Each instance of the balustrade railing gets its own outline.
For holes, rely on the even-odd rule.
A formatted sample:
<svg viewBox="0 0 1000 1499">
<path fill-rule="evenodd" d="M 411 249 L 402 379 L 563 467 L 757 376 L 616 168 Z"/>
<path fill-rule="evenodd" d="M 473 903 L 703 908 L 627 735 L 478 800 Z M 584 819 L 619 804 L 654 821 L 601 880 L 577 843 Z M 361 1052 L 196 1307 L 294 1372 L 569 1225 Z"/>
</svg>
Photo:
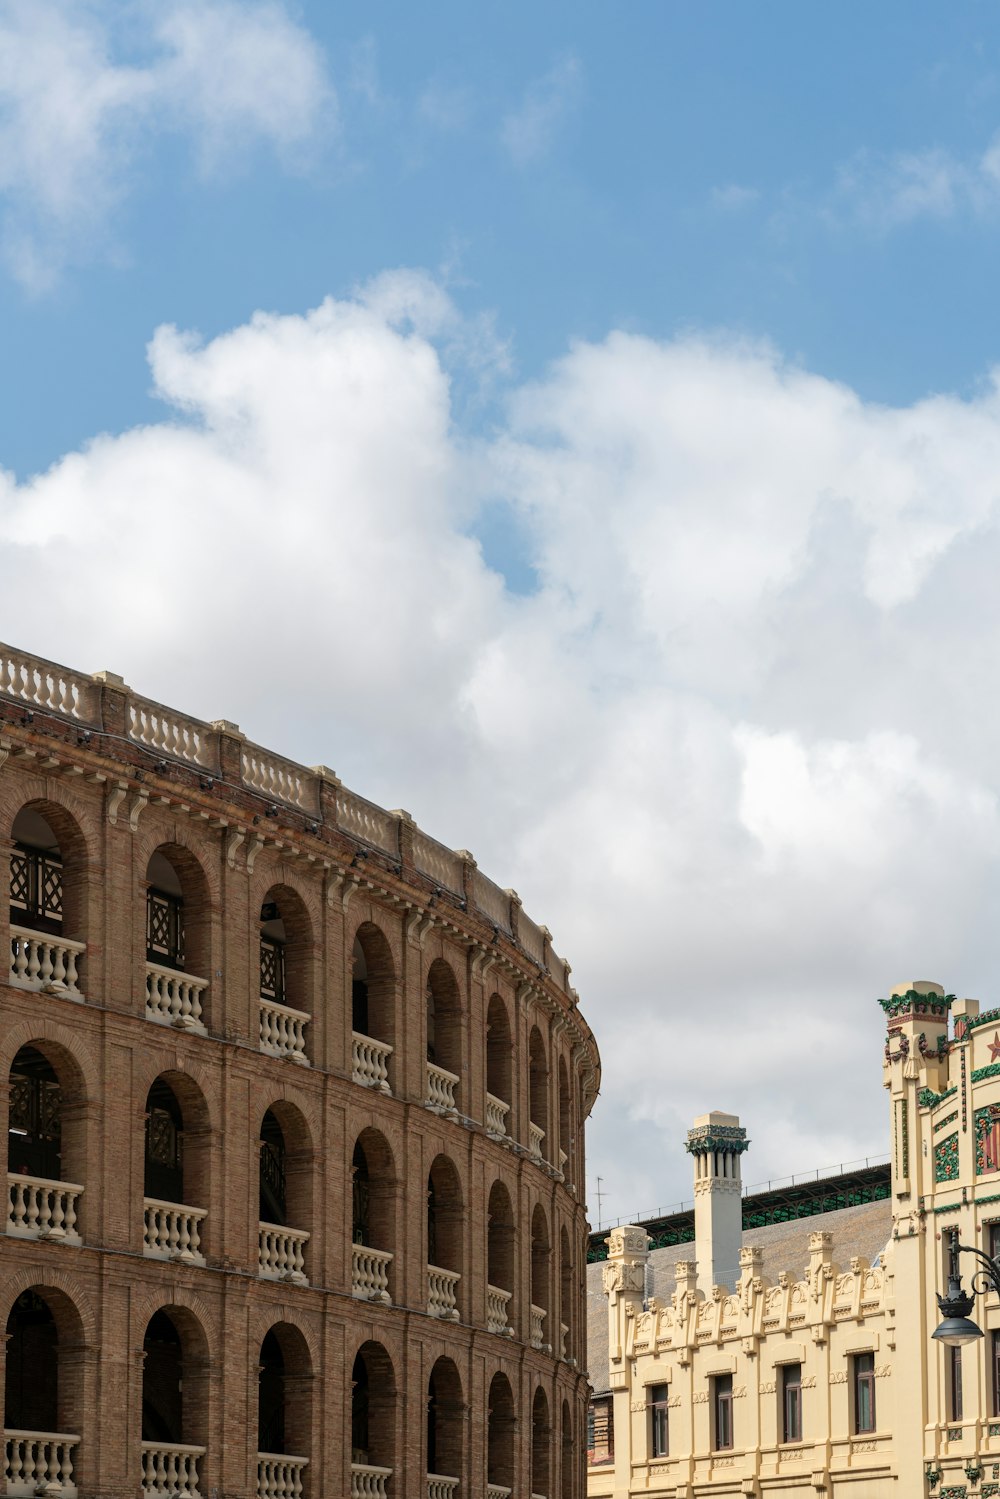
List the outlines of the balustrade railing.
<svg viewBox="0 0 1000 1499">
<path fill-rule="evenodd" d="M 427 1269 L 428 1287 L 428 1314 L 434 1316 L 455 1321 L 460 1320 L 457 1305 L 456 1290 L 461 1277 L 459 1273 L 428 1265 Z"/>
<path fill-rule="evenodd" d="M 146 748 L 216 773 L 218 767 L 218 736 L 209 725 L 144 699 L 132 697 L 129 703 L 129 736 Z"/>
<path fill-rule="evenodd" d="M 506 1486 L 492 1483 L 488 1483 L 486 1493 L 487 1499 L 511 1499 L 512 1489 Z"/>
<path fill-rule="evenodd" d="M 457 1115 L 454 1092 L 460 1078 L 451 1072 L 428 1061 L 426 1065 L 426 1092 L 425 1103 L 427 1107 L 437 1112 L 453 1117 Z"/>
<path fill-rule="evenodd" d="M 546 1318 L 546 1310 L 531 1303 L 530 1310 L 530 1341 L 533 1348 L 539 1349 L 544 1347 L 544 1326 Z"/>
<path fill-rule="evenodd" d="M 282 801 L 314 817 L 319 811 L 318 778 L 302 767 L 256 745 L 246 744 L 243 748 L 241 758 L 242 777 L 244 784 L 272 798 Z"/>
<path fill-rule="evenodd" d="M 509 1305 L 512 1298 L 512 1292 L 487 1284 L 487 1320 L 488 1330 L 492 1333 L 511 1336 L 513 1331 L 509 1325 L 508 1314 Z"/>
<path fill-rule="evenodd" d="M 4 1428 L 5 1457 L 4 1470 L 6 1495 L 24 1499 L 37 1495 L 58 1494 L 64 1499 L 73 1499 L 77 1492 L 74 1477 L 73 1456 L 80 1439 L 77 1435 L 38 1432 L 11 1428 Z"/>
<path fill-rule="evenodd" d="M 451 1499 L 458 1487 L 460 1480 L 456 1478 L 427 1473 L 426 1478 L 426 1499 Z"/>
<path fill-rule="evenodd" d="M 205 1261 L 200 1249 L 200 1227 L 208 1211 L 144 1197 L 144 1239 L 143 1254 L 147 1257 L 203 1265 Z"/>
<path fill-rule="evenodd" d="M 539 1126 L 529 1121 L 529 1151 L 533 1159 L 539 1161 L 543 1160 L 542 1147 L 545 1138 L 545 1131 Z"/>
<path fill-rule="evenodd" d="M 388 1272 L 394 1254 L 354 1243 L 352 1247 L 352 1294 L 355 1298 L 389 1305 L 392 1301 L 389 1293 Z"/>
<path fill-rule="evenodd" d="M 509 1105 L 493 1095 L 487 1092 L 486 1097 L 486 1114 L 485 1123 L 488 1134 L 497 1138 L 507 1138 L 507 1119 L 509 1112 Z"/>
<path fill-rule="evenodd" d="M 462 860 L 455 852 L 423 833 L 418 827 L 413 830 L 413 855 L 416 868 L 427 875 L 439 885 L 459 895 L 463 894 L 463 883 Z"/>
<path fill-rule="evenodd" d="M 86 950 L 86 944 L 12 925 L 9 981 L 12 986 L 35 991 L 59 994 L 80 1001 L 84 1000 L 80 988 L 80 965 Z"/>
<path fill-rule="evenodd" d="M 393 1468 L 379 1467 L 365 1464 L 351 1463 L 351 1499 L 386 1499 L 387 1491 L 387 1483 L 393 1474 Z"/>
<path fill-rule="evenodd" d="M 202 997 L 208 987 L 209 981 L 146 961 L 146 995 L 145 1010 L 146 1018 L 156 1023 L 182 1030 L 207 1034 L 202 1018 Z"/>
<path fill-rule="evenodd" d="M 84 1189 L 79 1184 L 36 1178 L 24 1174 L 8 1173 L 9 1201 L 6 1231 L 11 1236 L 33 1239 L 58 1240 L 78 1244 L 82 1239 L 76 1229 L 78 1200 Z"/>
<path fill-rule="evenodd" d="M 307 1284 L 304 1263 L 304 1249 L 310 1237 L 308 1232 L 260 1221 L 259 1225 L 258 1252 L 259 1263 L 258 1272 L 260 1278 L 298 1284 Z"/>
<path fill-rule="evenodd" d="M 288 1059 L 301 1065 L 309 1065 L 305 1050 L 305 1029 L 311 1018 L 309 1014 L 268 1000 L 260 999 L 259 1035 L 260 1050 L 269 1055 Z"/>
<path fill-rule="evenodd" d="M 352 1076 L 354 1081 L 364 1086 L 375 1087 L 386 1093 L 390 1092 L 387 1064 L 393 1050 L 392 1046 L 367 1035 L 352 1032 Z"/>
<path fill-rule="evenodd" d="M 0 692 L 39 709 L 62 715 L 81 723 L 100 724 L 100 687 L 89 677 L 3 644 L 0 648 Z"/>
<path fill-rule="evenodd" d="M 308 1462 L 307 1457 L 280 1455 L 257 1452 L 257 1499 L 299 1499 L 303 1492 L 303 1474 Z"/>
<path fill-rule="evenodd" d="M 200 1499 L 198 1464 L 206 1449 L 202 1446 L 147 1442 L 141 1443 L 142 1457 L 142 1486 L 145 1499 Z"/>
</svg>

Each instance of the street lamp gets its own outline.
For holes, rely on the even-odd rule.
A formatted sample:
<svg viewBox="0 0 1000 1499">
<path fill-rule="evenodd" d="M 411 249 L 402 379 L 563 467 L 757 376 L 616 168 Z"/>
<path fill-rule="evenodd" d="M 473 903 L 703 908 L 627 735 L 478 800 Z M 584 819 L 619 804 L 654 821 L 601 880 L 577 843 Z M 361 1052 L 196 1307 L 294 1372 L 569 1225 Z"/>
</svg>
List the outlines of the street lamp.
<svg viewBox="0 0 1000 1499">
<path fill-rule="evenodd" d="M 959 1245 L 957 1228 L 948 1230 L 949 1246 L 948 1288 L 945 1295 L 938 1294 L 937 1299 L 943 1320 L 931 1336 L 949 1347 L 961 1347 L 983 1337 L 982 1329 L 968 1316 L 974 1305 L 975 1295 L 985 1295 L 994 1290 L 1000 1295 L 1000 1261 L 995 1261 L 977 1247 Z M 960 1252 L 972 1253 L 982 1264 L 972 1277 L 973 1293 L 967 1293 L 962 1288 L 959 1270 L 958 1257 Z"/>
</svg>

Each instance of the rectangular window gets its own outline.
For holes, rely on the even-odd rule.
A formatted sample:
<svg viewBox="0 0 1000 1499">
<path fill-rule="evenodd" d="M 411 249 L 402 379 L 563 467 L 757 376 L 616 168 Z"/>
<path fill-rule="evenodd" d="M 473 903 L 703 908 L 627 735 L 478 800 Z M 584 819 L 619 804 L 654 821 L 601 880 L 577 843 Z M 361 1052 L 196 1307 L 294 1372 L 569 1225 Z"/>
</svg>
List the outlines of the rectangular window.
<svg viewBox="0 0 1000 1499">
<path fill-rule="evenodd" d="M 712 1381 L 713 1437 L 713 1450 L 719 1451 L 731 1449 L 733 1445 L 733 1417 L 732 1412 L 733 1390 L 733 1376 L 728 1374 L 714 1377 Z"/>
<path fill-rule="evenodd" d="M 991 1395 L 991 1412 L 995 1417 L 1000 1415 L 1000 1330 L 993 1330 L 990 1335 L 991 1343 L 992 1386 Z"/>
<path fill-rule="evenodd" d="M 782 1442 L 787 1443 L 794 1443 L 802 1441 L 802 1401 L 801 1364 L 789 1364 L 783 1366 L 781 1372 L 782 1412 Z"/>
<path fill-rule="evenodd" d="M 598 1398 L 591 1402 L 588 1412 L 587 1437 L 587 1460 L 590 1465 L 609 1463 L 614 1459 L 614 1448 L 613 1404 L 611 1398 Z"/>
<path fill-rule="evenodd" d="M 184 965 L 183 899 L 150 887 L 147 895 L 147 961 L 183 971 Z"/>
<path fill-rule="evenodd" d="M 876 1428 L 874 1354 L 870 1352 L 855 1355 L 853 1359 L 854 1411 L 854 1430 L 859 1434 L 875 1432 Z"/>
<path fill-rule="evenodd" d="M 962 1377 L 962 1347 L 948 1347 L 947 1351 L 948 1369 L 948 1388 L 950 1419 L 956 1422 L 962 1420 L 963 1410 Z"/>
<path fill-rule="evenodd" d="M 985 1225 L 986 1250 L 990 1258 L 997 1259 L 1000 1255 L 1000 1220 L 995 1220 Z"/>
<path fill-rule="evenodd" d="M 650 1412 L 650 1451 L 652 1457 L 666 1457 L 669 1452 L 668 1417 L 668 1407 L 669 1387 L 666 1383 L 648 1387 L 648 1401 Z"/>
</svg>

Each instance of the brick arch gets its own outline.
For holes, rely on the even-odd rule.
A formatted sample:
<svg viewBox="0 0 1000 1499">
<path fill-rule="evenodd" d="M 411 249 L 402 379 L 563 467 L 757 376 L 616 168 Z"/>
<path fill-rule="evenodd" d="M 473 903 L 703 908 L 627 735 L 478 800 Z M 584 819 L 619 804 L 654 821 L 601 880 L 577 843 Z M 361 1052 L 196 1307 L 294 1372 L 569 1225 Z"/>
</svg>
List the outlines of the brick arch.
<svg viewBox="0 0 1000 1499">
<path fill-rule="evenodd" d="M 285 880 L 285 869 L 279 866 L 265 870 L 262 881 L 254 880 L 250 892 L 250 940 L 252 945 L 267 936 L 260 921 L 262 905 L 266 902 L 275 905 L 283 930 L 281 941 L 281 963 L 275 978 L 283 971 L 284 982 L 280 989 L 269 987 L 260 991 L 285 1006 L 314 1016 L 317 1008 L 318 959 L 322 929 L 321 914 L 316 907 L 315 891 L 303 890 L 298 880 Z"/>
<path fill-rule="evenodd" d="M 150 1035 L 149 1044 L 133 1054 L 136 1066 L 135 1083 L 135 1097 L 139 1110 L 143 1109 L 150 1088 L 155 1079 L 164 1074 L 179 1074 L 195 1086 L 201 1096 L 201 1104 L 205 1111 L 204 1125 L 210 1130 L 220 1129 L 219 1117 L 221 1105 L 216 1095 L 219 1085 L 217 1076 L 197 1062 L 192 1063 L 165 1044 L 162 1050 L 152 1049 L 154 1038 Z M 149 1027 L 150 1032 L 156 1030 L 158 1038 L 161 1028 Z"/>
<path fill-rule="evenodd" d="M 15 818 L 22 809 L 47 804 L 56 809 L 62 809 L 75 824 L 88 849 L 100 848 L 100 841 L 103 806 L 99 809 L 89 800 L 73 793 L 68 782 L 39 775 L 29 775 L 18 781 L 8 780 L 0 793 L 0 828 L 4 837 L 9 839 Z"/>
<path fill-rule="evenodd" d="M 316 1368 L 316 1358 L 310 1343 L 298 1323 L 284 1316 L 276 1318 L 272 1314 L 257 1339 L 250 1344 L 251 1394 L 248 1425 L 252 1431 L 256 1416 L 258 1450 L 263 1452 L 290 1453 L 311 1459 L 313 1447 L 312 1439 L 316 1401 L 310 1397 Z M 253 1359 L 256 1352 L 258 1373 L 255 1379 Z"/>
<path fill-rule="evenodd" d="M 349 953 L 362 927 L 373 927 L 389 949 L 394 975 L 398 978 L 402 971 L 404 943 L 402 934 L 397 920 L 374 900 L 360 901 L 356 895 L 349 907 L 349 912 L 345 920 L 345 948 Z"/>
<path fill-rule="evenodd" d="M 133 1337 L 144 1333 L 149 1322 L 156 1311 L 163 1310 L 169 1313 L 171 1308 L 177 1308 L 189 1313 L 199 1327 L 203 1339 L 205 1356 L 210 1360 L 216 1356 L 215 1321 L 217 1312 L 200 1294 L 171 1281 L 169 1285 L 151 1286 L 148 1290 L 135 1287 L 135 1295 L 131 1305 Z"/>
<path fill-rule="evenodd" d="M 312 1235 L 315 1231 L 315 1169 L 317 1129 L 316 1123 L 297 1101 L 289 1097 L 273 1095 L 270 1102 L 258 1109 L 255 1135 L 251 1145 L 263 1141 L 264 1121 L 270 1112 L 280 1131 L 280 1168 L 284 1173 L 285 1194 L 283 1206 L 284 1216 L 280 1221 L 293 1228 L 307 1231 Z M 261 1142 L 258 1169 L 261 1173 L 261 1221 L 273 1221 L 272 1214 L 277 1209 L 273 1199 L 263 1200 L 266 1180 L 264 1146 Z M 265 1099 L 262 1081 L 259 1099 Z M 279 1144 L 268 1134 L 272 1146 Z M 270 1158 L 273 1164 L 276 1159 L 272 1154 Z M 270 1202 L 271 1212 L 265 1211 Z"/>
<path fill-rule="evenodd" d="M 173 847 L 183 852 L 199 866 L 210 908 L 214 913 L 221 905 L 222 879 L 220 868 L 220 834 L 215 834 L 211 840 L 205 836 L 192 836 L 192 830 L 182 819 L 164 820 L 160 822 L 140 822 L 139 832 L 135 835 L 134 854 L 134 866 L 142 881 L 152 855 L 158 850 Z"/>
<path fill-rule="evenodd" d="M 44 1296 L 46 1289 L 57 1291 L 71 1303 L 77 1317 L 82 1341 L 87 1350 L 98 1346 L 97 1318 L 89 1292 L 69 1273 L 36 1266 L 20 1269 L 0 1284 L 0 1305 L 5 1309 L 4 1322 L 18 1296 L 29 1290 L 36 1290 Z"/>
<path fill-rule="evenodd" d="M 136 1321 L 135 1332 L 141 1331 L 144 1348 L 151 1319 L 159 1312 L 169 1318 L 180 1341 L 181 1406 L 179 1410 L 181 1430 L 179 1438 L 181 1442 L 208 1447 L 212 1425 L 210 1407 L 214 1403 L 212 1374 L 213 1349 L 209 1331 L 211 1319 L 200 1297 L 188 1295 L 174 1284 L 163 1289 L 160 1295 L 146 1298 L 145 1319 Z M 151 1360 L 144 1361 L 142 1382 L 144 1415 L 147 1397 L 156 1391 L 155 1368 Z M 176 1392 L 178 1385 L 171 1379 L 171 1386 Z"/>
<path fill-rule="evenodd" d="M 97 1067 L 84 1042 L 66 1028 L 49 1019 L 40 1017 L 36 1020 L 23 1022 L 4 1035 L 0 1055 L 0 1084 L 6 1089 L 14 1061 L 23 1047 L 30 1046 L 41 1052 L 56 1073 L 60 1088 L 61 1139 L 59 1173 L 62 1180 L 80 1185 L 85 1189 L 76 1202 L 77 1230 L 85 1235 L 91 1227 L 90 1218 L 92 1193 L 88 1194 L 88 1164 L 92 1157 L 92 1140 L 96 1127 L 92 1106 L 101 1096 Z M 23 1165 L 10 1163 L 10 1137 L 6 1132 L 8 1104 L 4 1102 L 0 1124 L 6 1137 L 5 1152 L 6 1169 L 21 1170 Z"/>
<path fill-rule="evenodd" d="M 264 1304 L 251 1308 L 247 1331 L 248 1337 L 248 1347 L 251 1355 L 261 1344 L 268 1331 L 280 1325 L 292 1327 L 302 1338 L 311 1369 L 314 1373 L 321 1367 L 321 1331 L 315 1319 L 288 1305 Z"/>
<path fill-rule="evenodd" d="M 255 862 L 253 874 L 249 878 L 248 896 L 251 915 L 258 910 L 270 890 L 287 890 L 303 904 L 315 936 L 320 931 L 322 923 L 322 893 L 318 878 L 306 879 L 290 862 L 277 855 L 265 861 L 260 858 Z"/>
<path fill-rule="evenodd" d="M 446 958 L 437 955 L 427 966 L 424 978 L 424 999 L 427 1015 L 427 1061 L 456 1076 L 458 1080 L 452 1085 L 455 1103 L 460 1112 L 464 1111 L 462 1070 L 463 1056 L 463 1039 L 465 1008 L 461 988 L 454 967 Z"/>
<path fill-rule="evenodd" d="M 0 1079 L 5 1080 L 17 1053 L 25 1045 L 37 1044 L 39 1040 L 49 1042 L 67 1055 L 78 1070 L 82 1083 L 83 1101 L 97 1100 L 102 1094 L 96 1061 L 84 1042 L 69 1027 L 47 1017 L 40 1016 L 36 1019 L 25 1021 L 9 1030 L 0 1029 Z"/>
<path fill-rule="evenodd" d="M 453 1477 L 460 1478 L 463 1471 L 464 1428 L 467 1411 L 460 1371 L 450 1354 L 442 1354 L 435 1361 L 428 1380 L 428 1405 L 426 1471 Z"/>
<path fill-rule="evenodd" d="M 35 812 L 45 820 L 56 840 L 62 861 L 62 917 L 59 929 L 62 936 L 73 941 L 86 941 L 92 924 L 95 897 L 89 873 L 100 849 L 99 832 L 93 825 L 93 819 L 73 798 L 59 795 L 60 787 L 53 788 L 40 778 L 36 795 L 28 794 L 22 782 L 18 795 L 10 797 L 10 807 L 5 809 L 3 824 L 5 835 L 13 840 L 17 817 L 22 812 Z"/>
</svg>

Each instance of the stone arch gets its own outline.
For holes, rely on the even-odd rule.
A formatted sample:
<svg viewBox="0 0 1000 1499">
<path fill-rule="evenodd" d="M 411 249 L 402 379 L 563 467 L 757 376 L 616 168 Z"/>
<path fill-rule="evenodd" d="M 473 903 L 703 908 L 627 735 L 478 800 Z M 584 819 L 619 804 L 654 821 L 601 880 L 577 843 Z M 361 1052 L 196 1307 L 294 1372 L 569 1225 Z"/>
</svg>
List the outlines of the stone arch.
<svg viewBox="0 0 1000 1499">
<path fill-rule="evenodd" d="M 300 1245 L 295 1238 L 265 1230 L 265 1226 L 278 1225 L 312 1234 L 315 1215 L 315 1157 L 312 1132 L 303 1111 L 288 1099 L 274 1099 L 261 1116 L 258 1127 L 258 1209 L 260 1228 L 260 1273 L 269 1278 L 301 1281 L 307 1278 L 305 1265 L 309 1255 L 309 1242 Z"/>
<path fill-rule="evenodd" d="M 486 1042 L 486 1082 L 487 1092 L 509 1108 L 513 1102 L 512 1077 L 513 1051 L 513 1036 L 509 1012 L 499 993 L 494 992 L 490 997 L 487 1013 Z"/>
<path fill-rule="evenodd" d="M 498 1371 L 493 1376 L 489 1387 L 487 1421 L 487 1483 L 513 1490 L 515 1483 L 515 1437 L 517 1425 L 516 1409 L 510 1383 L 506 1374 Z"/>
<path fill-rule="evenodd" d="M 577 1466 L 576 1449 L 574 1438 L 574 1423 L 568 1401 L 564 1399 L 561 1408 L 561 1449 L 560 1453 L 561 1499 L 574 1499 L 574 1479 Z"/>
<path fill-rule="evenodd" d="M 425 1470 L 427 1474 L 460 1479 L 463 1471 L 463 1440 L 466 1410 L 459 1371 L 451 1358 L 442 1356 L 433 1365 L 428 1383 Z"/>
<path fill-rule="evenodd" d="M 212 925 L 216 902 L 203 859 L 186 843 L 174 839 L 158 841 L 149 851 L 143 873 L 146 896 L 146 959 L 149 964 L 209 980 L 213 972 Z"/>
<path fill-rule="evenodd" d="M 207 1209 L 211 1201 L 210 1160 L 211 1119 L 207 1098 L 193 1073 L 169 1067 L 157 1071 L 145 1093 L 144 1197 L 168 1203 L 178 1202 L 190 1207 Z"/>
<path fill-rule="evenodd" d="M 351 1379 L 349 1383 L 352 1463 L 394 1470 L 396 1465 L 396 1407 L 397 1395 L 393 1363 L 384 1345 L 369 1339 L 361 1344 L 353 1361 Z"/>
<path fill-rule="evenodd" d="M 7 1039 L 6 1051 L 12 1042 L 19 1042 L 5 1074 L 9 1082 L 7 1133 L 9 1173 L 70 1182 L 85 1189 L 87 1172 L 88 1098 L 96 1097 L 93 1062 L 78 1040 L 50 1024 L 33 1025 L 29 1022 L 16 1028 Z M 16 1147 L 24 1140 L 25 1159 L 19 1159 Z M 85 1212 L 82 1196 L 76 1206 L 77 1213 Z M 46 1071 L 55 1084 L 42 1078 Z"/>
<path fill-rule="evenodd" d="M 516 1235 L 514 1213 L 511 1196 L 505 1184 L 499 1178 L 493 1182 L 489 1195 L 487 1218 L 487 1279 L 488 1325 L 492 1331 L 505 1332 L 513 1320 L 512 1314 L 516 1284 Z M 493 1290 L 505 1293 L 500 1298 L 494 1297 Z"/>
<path fill-rule="evenodd" d="M 365 918 L 358 923 L 353 932 L 351 970 L 351 1031 L 355 1038 L 352 1049 L 354 1080 L 389 1091 L 396 1083 L 396 1026 L 399 965 L 388 936 L 375 921 Z M 368 1050 L 358 1038 L 369 1038 L 381 1044 L 382 1049 L 377 1058 L 369 1055 Z"/>
<path fill-rule="evenodd" d="M 549 1127 L 549 1075 L 547 1055 L 541 1032 L 537 1025 L 533 1025 L 530 1032 L 528 1052 L 529 1072 L 529 1119 L 536 1132 L 541 1130 L 541 1140 L 535 1135 L 530 1142 L 532 1153 L 548 1159 L 549 1150 L 546 1144 Z"/>
<path fill-rule="evenodd" d="M 450 1157 L 442 1153 L 434 1158 L 428 1175 L 426 1228 L 427 1232 L 426 1261 L 430 1280 L 428 1309 L 433 1313 L 459 1320 L 461 1280 L 454 1284 L 432 1274 L 434 1268 L 462 1276 L 463 1271 L 465 1206 L 460 1172 Z"/>
<path fill-rule="evenodd" d="M 257 1452 L 311 1459 L 312 1454 L 311 1388 L 314 1374 L 313 1357 L 308 1340 L 295 1323 L 283 1319 L 270 1324 L 259 1341 L 257 1405 Z"/>
<path fill-rule="evenodd" d="M 548 1496 L 550 1492 L 550 1464 L 551 1430 L 548 1399 L 543 1388 L 539 1385 L 535 1391 L 532 1403 L 531 1456 L 531 1470 L 530 1491 L 532 1495 Z"/>
<path fill-rule="evenodd" d="M 551 1317 L 551 1246 L 547 1215 L 541 1203 L 537 1203 L 532 1213 L 531 1224 L 531 1286 L 532 1320 L 534 1325 L 538 1310 L 545 1313 L 542 1326 L 539 1330 L 532 1326 L 532 1342 L 537 1345 L 546 1346 L 552 1342 Z"/>
<path fill-rule="evenodd" d="M 559 1154 L 556 1164 L 569 1180 L 573 1180 L 573 1151 L 571 1095 L 568 1070 L 565 1057 L 560 1055 L 558 1063 L 558 1094 Z"/>
<path fill-rule="evenodd" d="M 56 933 L 73 941 L 86 942 L 91 913 L 92 883 L 89 878 L 90 848 L 95 842 L 95 829 L 84 830 L 84 818 L 64 801 L 52 799 L 47 786 L 40 782 L 38 795 L 22 800 L 12 811 L 8 825 L 8 835 L 15 848 L 11 866 L 11 919 L 15 925 Z M 42 868 L 34 870 L 36 878 L 44 876 L 45 866 L 51 864 L 49 874 L 59 887 L 58 916 L 50 909 L 46 915 L 47 901 L 42 901 L 42 911 L 33 914 L 17 900 L 18 868 L 17 853 L 17 849 L 34 850 L 43 855 Z"/>
<path fill-rule="evenodd" d="M 6 1346 L 4 1424 L 9 1429 L 70 1434 L 84 1438 L 86 1407 L 84 1384 L 85 1362 L 88 1349 L 95 1346 L 92 1313 L 86 1322 L 78 1304 L 79 1291 L 66 1283 L 66 1276 L 54 1276 L 27 1270 L 7 1286 Z"/>
<path fill-rule="evenodd" d="M 575 1308 L 576 1286 L 573 1260 L 567 1228 L 564 1224 L 560 1230 L 559 1240 L 560 1248 L 560 1294 L 559 1299 L 561 1324 L 565 1327 L 565 1334 L 560 1327 L 559 1351 L 564 1358 L 575 1360 L 576 1334 L 576 1321 Z"/>
<path fill-rule="evenodd" d="M 427 1102 L 440 1112 L 452 1114 L 463 1109 L 462 1088 L 463 1010 L 461 994 L 454 970 L 443 957 L 433 959 L 428 969 L 425 988 L 426 1028 L 426 1049 L 428 1068 Z"/>
<path fill-rule="evenodd" d="M 261 894 L 259 910 L 260 972 L 260 996 L 262 1004 L 272 1003 L 303 1012 L 311 1017 L 315 1012 L 316 995 L 315 986 L 316 924 L 310 901 L 292 884 L 283 880 L 270 883 Z"/>
<path fill-rule="evenodd" d="M 353 1255 L 352 1278 L 355 1294 L 363 1293 L 368 1299 L 386 1301 L 395 1298 L 397 1225 L 397 1183 L 394 1157 L 387 1138 L 371 1125 L 359 1132 L 353 1149 L 351 1178 L 352 1198 L 351 1202 Z M 393 1257 L 380 1268 L 367 1264 L 358 1251 L 363 1248 L 373 1249 Z M 383 1274 L 387 1283 L 384 1288 L 377 1283 Z"/>
<path fill-rule="evenodd" d="M 171 1301 L 160 1301 L 145 1319 L 143 1334 L 142 1439 L 144 1445 L 184 1444 L 208 1447 L 211 1366 L 209 1342 L 202 1319 L 184 1298 Z"/>
</svg>

